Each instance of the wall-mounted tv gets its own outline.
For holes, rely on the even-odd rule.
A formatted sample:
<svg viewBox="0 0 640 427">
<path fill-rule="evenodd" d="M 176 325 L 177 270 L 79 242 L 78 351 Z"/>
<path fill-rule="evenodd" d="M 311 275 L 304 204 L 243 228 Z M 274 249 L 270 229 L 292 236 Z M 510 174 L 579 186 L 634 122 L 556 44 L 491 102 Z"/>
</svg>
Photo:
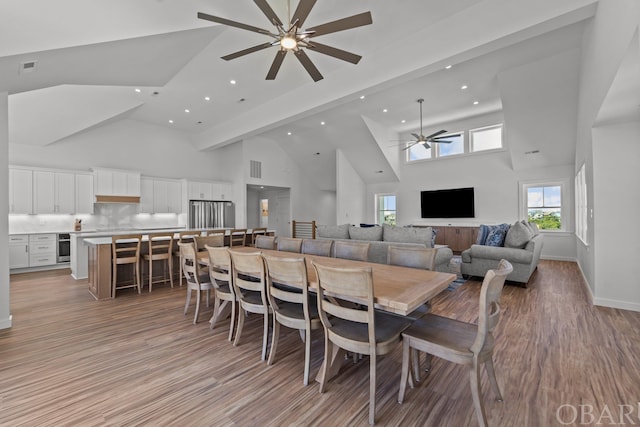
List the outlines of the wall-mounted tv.
<svg viewBox="0 0 640 427">
<path fill-rule="evenodd" d="M 474 187 L 467 188 L 445 189 L 441 190 L 421 191 L 421 218 L 471 218 L 475 217 L 474 198 Z"/>
</svg>

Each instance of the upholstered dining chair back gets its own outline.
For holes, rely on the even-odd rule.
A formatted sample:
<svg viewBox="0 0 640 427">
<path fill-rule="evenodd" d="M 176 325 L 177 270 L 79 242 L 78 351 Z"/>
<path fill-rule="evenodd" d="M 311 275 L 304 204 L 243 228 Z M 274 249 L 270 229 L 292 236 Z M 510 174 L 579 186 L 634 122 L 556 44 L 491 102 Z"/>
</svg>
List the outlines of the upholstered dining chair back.
<svg viewBox="0 0 640 427">
<path fill-rule="evenodd" d="M 256 249 L 262 249 L 275 250 L 276 248 L 276 237 L 274 236 L 258 235 L 255 240 L 254 245 Z"/>
<path fill-rule="evenodd" d="M 330 257 L 331 256 L 331 252 L 333 244 L 333 239 L 303 239 L 302 248 L 302 253 L 306 254 Z"/>
<path fill-rule="evenodd" d="M 362 261 L 366 262 L 368 259 L 368 254 L 370 246 L 370 243 L 366 242 L 356 242 L 350 241 L 336 240 L 334 244 L 335 257 L 340 258 L 358 261 Z"/>
<path fill-rule="evenodd" d="M 431 271 L 435 270 L 435 262 L 437 249 L 433 248 L 406 246 L 394 245 L 389 245 L 387 255 L 388 253 L 388 264 L 414 268 L 426 269 Z"/>
<path fill-rule="evenodd" d="M 265 227 L 261 227 L 257 228 L 253 228 L 251 232 L 251 240 L 252 246 L 255 246 L 256 238 L 259 236 L 266 236 L 267 232 L 267 228 Z"/>
<path fill-rule="evenodd" d="M 282 251 L 298 253 L 301 253 L 303 239 L 298 238 L 282 237 L 278 237 L 277 242 L 277 250 Z"/>
<path fill-rule="evenodd" d="M 217 247 L 206 245 L 205 247 L 209 255 L 209 273 L 210 279 L 215 289 L 214 299 L 215 298 L 213 315 L 210 320 L 210 329 L 214 329 L 215 325 L 220 318 L 226 305 L 231 303 L 231 316 L 228 340 L 232 340 L 235 325 L 237 308 L 237 303 L 232 281 L 232 261 L 227 247 Z"/>
</svg>

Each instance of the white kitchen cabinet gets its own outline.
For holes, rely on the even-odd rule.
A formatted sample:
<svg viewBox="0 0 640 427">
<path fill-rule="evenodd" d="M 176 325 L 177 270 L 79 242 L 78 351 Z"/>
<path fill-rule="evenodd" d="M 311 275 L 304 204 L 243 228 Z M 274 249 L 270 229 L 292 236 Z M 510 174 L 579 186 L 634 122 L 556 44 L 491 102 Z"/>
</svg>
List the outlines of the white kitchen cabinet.
<svg viewBox="0 0 640 427">
<path fill-rule="evenodd" d="M 232 193 L 232 185 L 228 183 L 212 183 L 212 200 L 233 200 Z"/>
<path fill-rule="evenodd" d="M 73 173 L 47 171 L 33 170 L 33 209 L 34 213 L 39 214 L 64 213 L 69 214 L 75 212 L 75 178 Z"/>
<path fill-rule="evenodd" d="M 50 265 L 54 265 L 57 261 L 56 257 L 57 253 L 56 249 L 57 239 L 56 234 L 50 233 L 44 234 L 35 234 L 29 235 L 29 267 L 33 267 Z"/>
<path fill-rule="evenodd" d="M 153 201 L 155 213 L 182 213 L 182 187 L 180 181 L 166 180 L 154 180 Z"/>
<path fill-rule="evenodd" d="M 140 182 L 140 198 L 139 213 L 154 213 L 154 179 L 146 177 L 141 177 Z"/>
<path fill-rule="evenodd" d="M 16 214 L 29 214 L 33 213 L 33 174 L 31 169 L 9 168 L 9 213 Z"/>
<path fill-rule="evenodd" d="M 82 214 L 94 214 L 94 176 L 89 174 L 75 174 L 75 213 Z"/>
<path fill-rule="evenodd" d="M 140 173 L 113 169 L 94 168 L 95 190 L 95 195 L 110 196 L 140 196 Z"/>
<path fill-rule="evenodd" d="M 9 269 L 21 268 L 25 268 L 29 267 L 29 242 L 28 235 L 13 235 L 9 237 L 8 249 L 9 247 Z"/>
<path fill-rule="evenodd" d="M 188 190 L 188 200 L 212 200 L 212 183 L 208 182 L 193 181 L 189 181 L 187 186 Z"/>
</svg>

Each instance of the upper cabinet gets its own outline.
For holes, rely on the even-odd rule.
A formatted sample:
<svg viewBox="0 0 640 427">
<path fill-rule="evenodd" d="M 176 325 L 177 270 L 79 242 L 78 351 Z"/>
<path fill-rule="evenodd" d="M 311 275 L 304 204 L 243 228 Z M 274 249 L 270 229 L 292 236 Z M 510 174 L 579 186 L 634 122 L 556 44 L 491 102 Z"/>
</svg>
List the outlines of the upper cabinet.
<svg viewBox="0 0 640 427">
<path fill-rule="evenodd" d="M 16 214 L 29 214 L 33 213 L 33 173 L 31 169 L 9 168 L 9 213 Z"/>
<path fill-rule="evenodd" d="M 84 214 L 94 214 L 94 176 L 89 174 L 75 174 L 75 205 L 76 203 L 75 213 Z"/>
<path fill-rule="evenodd" d="M 154 179 L 147 177 L 141 177 L 140 182 L 140 198 L 139 213 L 154 213 Z"/>
<path fill-rule="evenodd" d="M 233 188 L 231 183 L 221 182 L 187 181 L 187 190 L 188 200 L 226 200 L 233 201 L 233 196 L 232 192 Z"/>
<path fill-rule="evenodd" d="M 180 180 L 158 179 L 146 177 L 142 177 L 140 181 L 140 213 L 182 213 L 182 184 Z"/>
<path fill-rule="evenodd" d="M 113 169 L 94 168 L 94 184 L 96 196 L 129 196 L 140 197 L 140 173 Z"/>
<path fill-rule="evenodd" d="M 76 212 L 75 199 L 75 176 L 73 173 L 33 170 L 33 211 L 37 214 L 42 214 L 61 213 L 70 214 Z"/>
</svg>

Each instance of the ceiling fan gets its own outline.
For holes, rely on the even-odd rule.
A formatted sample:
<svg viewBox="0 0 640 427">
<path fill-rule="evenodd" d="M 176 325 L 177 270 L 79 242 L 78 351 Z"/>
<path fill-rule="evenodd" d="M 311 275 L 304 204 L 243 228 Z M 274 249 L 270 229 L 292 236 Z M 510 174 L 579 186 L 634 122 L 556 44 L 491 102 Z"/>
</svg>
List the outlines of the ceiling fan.
<svg viewBox="0 0 640 427">
<path fill-rule="evenodd" d="M 287 53 L 291 51 L 316 83 L 323 77 L 303 49 L 307 49 L 355 64 L 361 59 L 359 55 L 312 41 L 312 38 L 361 26 L 372 24 L 371 12 L 366 12 L 326 23 L 302 30 L 303 25 L 310 12 L 317 0 L 300 0 L 296 9 L 289 21 L 290 26 L 286 28 L 275 12 L 269 5 L 266 0 L 255 0 L 253 1 L 276 28 L 275 32 L 204 13 L 198 12 L 198 18 L 266 35 L 275 40 L 255 46 L 221 57 L 225 60 L 230 60 L 274 46 L 280 46 L 266 77 L 267 80 L 274 80 Z"/>
<path fill-rule="evenodd" d="M 426 149 L 429 149 L 430 147 L 429 143 L 451 143 L 452 141 L 439 138 L 447 138 L 445 137 L 437 137 L 440 135 L 447 132 L 446 130 L 441 130 L 427 136 L 423 136 L 422 115 L 422 103 L 425 101 L 422 98 L 417 100 L 420 106 L 420 134 L 412 133 L 410 134 L 417 139 L 408 143 L 406 147 L 402 149 L 402 151 L 406 150 L 416 145 L 424 145 Z"/>
</svg>

